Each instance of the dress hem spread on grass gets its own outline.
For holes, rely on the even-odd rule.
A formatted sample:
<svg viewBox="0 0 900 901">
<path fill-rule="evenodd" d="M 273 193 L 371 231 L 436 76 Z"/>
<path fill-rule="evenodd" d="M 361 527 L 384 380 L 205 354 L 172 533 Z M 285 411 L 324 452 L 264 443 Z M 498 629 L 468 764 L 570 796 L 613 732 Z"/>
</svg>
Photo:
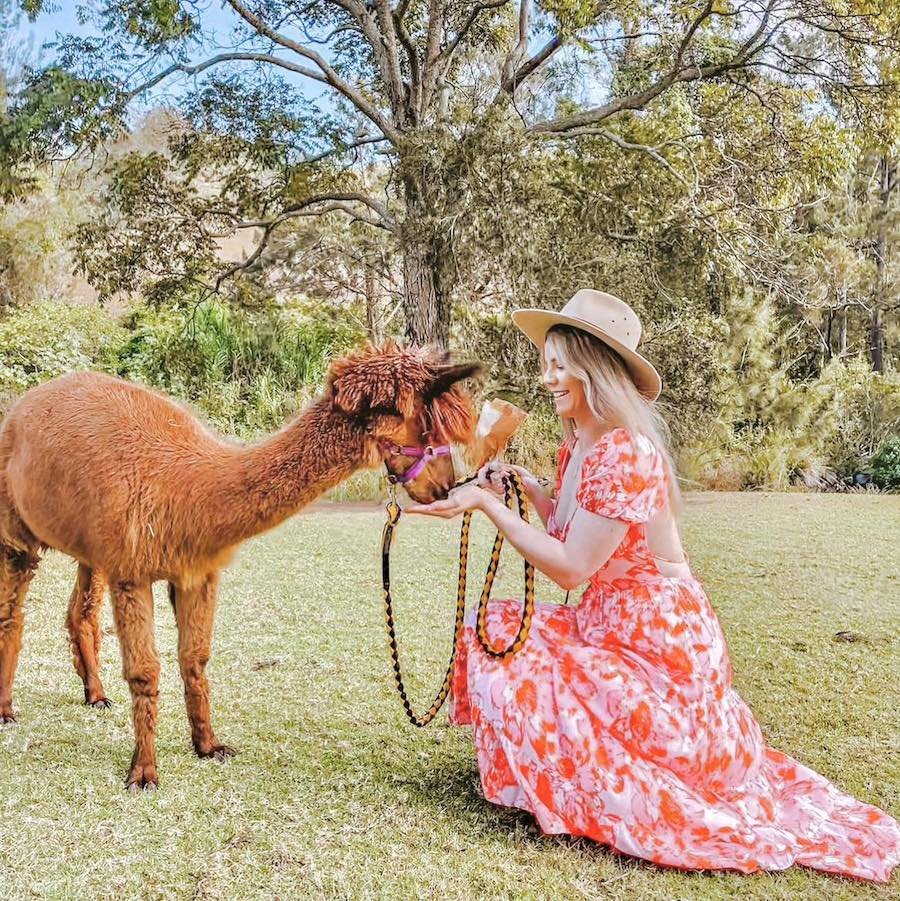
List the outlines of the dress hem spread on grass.
<svg viewBox="0 0 900 901">
<path fill-rule="evenodd" d="M 592 838 L 626 854 L 682 869 L 782 870 L 794 864 L 885 883 L 900 860 L 900 824 L 889 815 L 842 792 L 821 775 L 766 744 L 755 717 L 734 688 L 725 638 L 704 589 L 685 563 L 680 576 L 664 575 L 647 545 L 643 526 L 667 501 L 667 473 L 661 455 L 651 442 L 624 429 L 613 429 L 585 455 L 576 497 L 582 509 L 630 524 L 624 539 L 602 569 L 593 575 L 578 607 L 539 603 L 527 645 L 511 658 L 496 661 L 480 650 L 471 619 L 467 622 L 458 649 L 451 694 L 451 724 L 471 724 L 483 791 L 489 802 L 530 811 L 544 833 Z M 518 627 L 522 604 L 515 600 L 496 600 L 489 605 L 488 632 L 495 644 L 509 643 Z M 572 450 L 567 441 L 559 451 L 557 492 Z M 551 514 L 547 531 L 564 542 L 569 524 L 560 528 Z"/>
</svg>

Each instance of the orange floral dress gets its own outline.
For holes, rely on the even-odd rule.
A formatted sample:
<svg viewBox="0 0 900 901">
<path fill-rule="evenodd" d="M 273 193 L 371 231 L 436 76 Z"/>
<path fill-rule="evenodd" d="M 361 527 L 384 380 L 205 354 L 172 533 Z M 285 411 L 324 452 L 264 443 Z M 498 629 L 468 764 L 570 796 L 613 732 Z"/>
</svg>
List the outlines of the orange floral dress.
<svg viewBox="0 0 900 901">
<path fill-rule="evenodd" d="M 781 870 L 795 863 L 870 880 L 887 881 L 900 858 L 900 826 L 891 816 L 838 790 L 829 780 L 766 744 L 754 715 L 734 689 L 725 638 L 704 590 L 685 563 L 680 576 L 664 575 L 645 541 L 643 524 L 666 503 L 668 470 L 654 444 L 621 428 L 605 434 L 584 458 L 576 500 L 583 509 L 630 524 L 621 545 L 590 581 L 578 607 L 540 603 L 525 648 L 505 661 L 491 658 L 480 649 L 470 617 L 460 642 L 451 693 L 451 723 L 471 724 L 483 791 L 488 801 L 530 811 L 544 833 L 591 837 L 627 854 L 683 869 Z M 497 599 L 489 608 L 488 631 L 495 643 L 510 643 L 519 625 L 521 602 Z M 559 451 L 557 494 L 572 450 L 567 441 Z M 550 517 L 548 532 L 564 542 L 569 524 L 561 527 Z"/>
</svg>

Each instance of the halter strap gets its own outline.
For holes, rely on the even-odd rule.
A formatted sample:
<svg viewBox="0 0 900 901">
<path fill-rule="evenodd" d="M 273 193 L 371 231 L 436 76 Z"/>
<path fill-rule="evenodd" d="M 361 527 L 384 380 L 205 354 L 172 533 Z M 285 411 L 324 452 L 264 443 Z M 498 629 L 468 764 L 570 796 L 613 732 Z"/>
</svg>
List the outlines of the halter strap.
<svg viewBox="0 0 900 901">
<path fill-rule="evenodd" d="M 414 479 L 421 473 L 430 460 L 438 457 L 451 455 L 452 451 L 450 445 L 428 445 L 423 448 L 415 446 L 401 446 L 388 442 L 382 442 L 382 446 L 392 454 L 413 457 L 415 461 L 410 468 L 400 475 L 396 475 L 389 472 L 388 477 L 389 481 L 405 484 Z"/>
</svg>

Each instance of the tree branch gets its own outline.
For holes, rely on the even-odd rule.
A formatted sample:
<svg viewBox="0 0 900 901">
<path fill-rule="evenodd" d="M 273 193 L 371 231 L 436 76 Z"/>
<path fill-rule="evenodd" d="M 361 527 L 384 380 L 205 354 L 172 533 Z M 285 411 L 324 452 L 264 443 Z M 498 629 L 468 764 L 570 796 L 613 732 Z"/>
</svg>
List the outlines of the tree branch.
<svg viewBox="0 0 900 901">
<path fill-rule="evenodd" d="M 418 124 L 422 107 L 422 84 L 420 64 L 417 49 L 403 21 L 409 4 L 404 0 L 393 13 L 394 23 L 398 38 L 406 52 L 410 73 L 410 97 L 409 110 L 413 124 Z"/>
<path fill-rule="evenodd" d="M 383 205 L 373 199 L 358 193 L 319 194 L 309 198 L 298 204 L 286 208 L 272 219 L 264 220 L 235 222 L 230 231 L 221 233 L 206 233 L 208 237 L 227 237 L 237 230 L 255 228 L 261 228 L 263 232 L 262 237 L 253 251 L 245 260 L 234 264 L 216 278 L 213 290 L 218 293 L 223 283 L 241 271 L 245 271 L 255 264 L 267 247 L 274 231 L 278 226 L 291 219 L 309 216 L 317 216 L 336 211 L 345 212 L 352 220 L 396 233 L 396 222 Z M 370 208 L 377 214 L 378 218 L 368 217 L 350 205 L 353 202 L 359 202 Z"/>
<path fill-rule="evenodd" d="M 629 109 L 634 110 L 641 109 L 674 84 L 712 78 L 731 70 L 744 67 L 748 60 L 767 45 L 768 39 L 758 42 L 765 34 L 769 19 L 777 0 L 769 0 L 769 4 L 761 18 L 759 26 L 740 47 L 731 59 L 726 62 L 704 66 L 681 67 L 680 62 L 694 34 L 705 16 L 705 9 L 691 25 L 679 45 L 676 57 L 676 65 L 671 71 L 644 90 L 611 101 L 598 107 L 575 114 L 533 124 L 528 130 L 534 132 L 559 133 L 596 124 L 623 110 Z"/>
<path fill-rule="evenodd" d="M 250 61 L 263 62 L 304 76 L 323 83 L 329 83 L 323 74 L 272 55 L 261 53 L 237 52 L 230 52 L 218 55 L 200 63 L 194 64 L 175 63 L 158 73 L 149 80 L 138 87 L 127 92 L 124 99 L 127 101 L 144 92 L 151 89 L 164 80 L 177 72 L 194 75 L 223 62 L 236 61 Z"/>
<path fill-rule="evenodd" d="M 387 139 L 382 135 L 364 137 L 345 145 L 330 148 L 327 150 L 306 158 L 302 160 L 302 164 L 310 164 L 318 162 L 330 156 L 360 147 L 368 144 L 379 143 Z"/>
<path fill-rule="evenodd" d="M 510 0 L 494 0 L 494 2 L 480 3 L 473 7 L 464 23 L 446 48 L 440 52 L 445 66 L 449 64 L 455 50 L 471 29 L 478 17 L 483 11 L 500 8 L 508 4 Z"/>
<path fill-rule="evenodd" d="M 516 89 L 524 80 L 541 66 L 559 49 L 563 46 L 564 40 L 560 35 L 556 35 L 550 40 L 532 57 L 520 66 L 513 74 L 509 80 L 504 80 L 501 85 L 502 90 L 510 94 L 514 93 Z"/>
<path fill-rule="evenodd" d="M 566 139 L 581 136 L 594 136 L 603 137 L 622 149 L 642 152 L 649 156 L 668 171 L 680 182 L 687 187 L 690 187 L 689 182 L 658 152 L 658 148 L 653 146 L 630 142 L 618 135 L 601 127 L 585 127 L 568 131 L 560 135 L 552 135 L 558 139 Z"/>
<path fill-rule="evenodd" d="M 513 81 L 516 69 L 520 61 L 524 57 L 527 47 L 528 28 L 532 4 L 532 0 L 520 0 L 518 20 L 518 40 L 507 56 L 504 62 L 501 83 L 505 85 Z"/>
<path fill-rule="evenodd" d="M 375 0 L 376 13 L 383 40 L 387 66 L 387 75 L 386 84 L 390 86 L 390 92 L 392 96 L 394 112 L 399 124 L 402 126 L 407 106 L 407 92 L 403 81 L 399 58 L 398 39 L 391 7 L 389 0 Z"/>
<path fill-rule="evenodd" d="M 358 88 L 346 82 L 320 54 L 275 31 L 256 14 L 243 5 L 239 0 L 227 0 L 228 4 L 259 34 L 315 63 L 323 73 L 328 84 L 345 97 L 361 112 L 380 128 L 385 137 L 393 143 L 398 143 L 400 134 L 371 101 L 365 97 Z"/>
<path fill-rule="evenodd" d="M 402 120 L 406 107 L 406 93 L 400 68 L 396 37 L 392 33 L 393 26 L 392 13 L 388 0 L 368 0 L 364 2 L 357 0 L 327 0 L 332 4 L 337 6 L 349 15 L 357 24 L 368 42 L 382 79 L 392 99 L 392 107 L 395 117 Z M 379 7 L 386 7 L 386 15 L 390 21 L 384 22 L 385 11 Z M 376 14 L 372 14 L 372 6 L 376 6 Z"/>
</svg>

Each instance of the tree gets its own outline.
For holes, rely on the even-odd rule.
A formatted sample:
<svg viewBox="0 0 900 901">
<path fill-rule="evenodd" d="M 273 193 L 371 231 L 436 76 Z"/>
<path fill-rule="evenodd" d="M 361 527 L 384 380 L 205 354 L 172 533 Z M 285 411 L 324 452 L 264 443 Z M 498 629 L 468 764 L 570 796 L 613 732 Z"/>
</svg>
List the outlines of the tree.
<svg viewBox="0 0 900 901">
<path fill-rule="evenodd" d="M 509 175 L 532 155 L 551 153 L 559 141 L 601 140 L 680 175 L 678 159 L 691 137 L 651 145 L 623 136 L 640 112 L 652 114 L 670 93 L 709 84 L 765 102 L 772 85 L 805 90 L 810 102 L 860 109 L 885 86 L 870 62 L 871 50 L 885 56 L 900 49 L 900 32 L 866 10 L 845 12 L 826 0 L 704 0 L 690 3 L 576 0 L 452 2 L 448 0 L 270 0 L 226 0 L 237 27 L 229 46 L 203 56 L 209 46 L 197 6 L 188 0 L 104 0 L 95 6 L 100 38 L 63 40 L 56 65 L 34 76 L 70 103 L 66 116 L 43 116 L 59 151 L 93 142 L 124 120 L 136 100 L 186 74 L 199 83 L 180 103 L 186 126 L 173 135 L 170 155 L 129 155 L 117 167 L 108 191 L 116 210 L 98 222 L 89 235 L 106 249 L 94 270 L 119 271 L 116 287 L 132 286 L 148 276 L 160 291 L 198 283 L 221 291 L 231 278 L 254 266 L 286 223 L 332 213 L 347 217 L 356 227 L 385 232 L 402 263 L 402 301 L 409 338 L 448 344 L 452 305 L 462 281 L 456 257 L 463 242 L 472 240 L 470 200 L 484 156 L 495 151 L 498 134 L 515 133 L 517 151 L 506 160 Z M 215 240 L 243 229 L 258 234 L 256 249 L 241 263 L 215 275 Z M 343 163 L 362 152 L 383 171 L 378 194 L 366 189 Z M 285 80 L 286 73 L 323 87 L 323 101 L 310 100 Z M 598 72 L 609 75 L 603 98 L 585 97 L 585 84 L 598 84 Z M 27 0 L 29 13 L 40 11 L 41 0 Z"/>
</svg>

